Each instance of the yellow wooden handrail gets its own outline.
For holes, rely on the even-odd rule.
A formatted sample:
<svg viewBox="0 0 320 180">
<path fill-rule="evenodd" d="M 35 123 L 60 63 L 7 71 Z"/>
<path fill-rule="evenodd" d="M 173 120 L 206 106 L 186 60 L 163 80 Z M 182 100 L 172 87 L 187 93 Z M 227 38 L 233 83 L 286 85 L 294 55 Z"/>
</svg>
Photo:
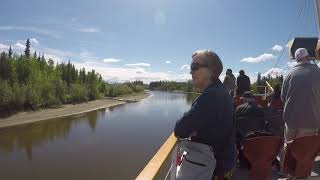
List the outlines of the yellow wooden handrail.
<svg viewBox="0 0 320 180">
<path fill-rule="evenodd" d="M 144 168 L 136 178 L 136 180 L 149 180 L 154 179 L 163 165 L 165 160 L 166 160 L 171 153 L 175 146 L 177 142 L 177 138 L 173 135 L 175 134 L 173 132 L 170 136 L 153 157 Z"/>
</svg>

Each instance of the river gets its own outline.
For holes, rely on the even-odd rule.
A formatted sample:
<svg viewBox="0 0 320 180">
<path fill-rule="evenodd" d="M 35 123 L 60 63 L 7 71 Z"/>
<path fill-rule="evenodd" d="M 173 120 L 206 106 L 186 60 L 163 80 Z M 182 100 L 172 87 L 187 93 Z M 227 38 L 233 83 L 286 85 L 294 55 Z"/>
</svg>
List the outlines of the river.
<svg viewBox="0 0 320 180">
<path fill-rule="evenodd" d="M 123 180 L 135 178 L 172 132 L 176 121 L 184 112 L 188 110 L 192 102 L 193 97 L 183 94 L 153 91 L 149 97 L 136 103 L 131 103 L 110 108 L 103 109 L 77 116 L 50 120 L 32 124 L 3 129 L 0 130 L 0 179 L 3 180 L 66 180 L 75 179 L 79 180 L 98 179 Z"/>
</svg>

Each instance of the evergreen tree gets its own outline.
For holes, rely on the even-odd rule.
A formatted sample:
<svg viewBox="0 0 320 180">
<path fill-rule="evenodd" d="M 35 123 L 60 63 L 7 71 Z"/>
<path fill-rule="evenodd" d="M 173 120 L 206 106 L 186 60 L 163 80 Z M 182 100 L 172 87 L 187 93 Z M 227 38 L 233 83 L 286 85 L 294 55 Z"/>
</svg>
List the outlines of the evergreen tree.
<svg viewBox="0 0 320 180">
<path fill-rule="evenodd" d="M 48 65 L 51 67 L 55 66 L 54 65 L 54 61 L 51 59 L 48 60 Z M 45 59 L 44 60 L 45 62 Z"/>
<path fill-rule="evenodd" d="M 33 59 L 37 59 L 37 52 L 35 51 L 33 55 Z"/>
<path fill-rule="evenodd" d="M 28 59 L 30 56 L 30 44 L 29 37 L 26 42 L 26 48 L 24 52 L 25 52 L 25 55 Z"/>
<path fill-rule="evenodd" d="M 13 52 L 11 46 L 11 44 L 9 50 L 8 54 L 9 58 L 12 58 Z"/>
<path fill-rule="evenodd" d="M 38 57 L 37 59 L 39 63 L 41 60 L 41 54 L 39 52 Z"/>
</svg>

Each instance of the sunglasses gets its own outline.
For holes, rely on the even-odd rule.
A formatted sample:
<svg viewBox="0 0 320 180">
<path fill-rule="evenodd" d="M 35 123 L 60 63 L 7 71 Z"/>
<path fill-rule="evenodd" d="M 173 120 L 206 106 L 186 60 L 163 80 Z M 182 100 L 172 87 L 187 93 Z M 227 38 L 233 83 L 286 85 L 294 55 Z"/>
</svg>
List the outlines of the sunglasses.
<svg viewBox="0 0 320 180">
<path fill-rule="evenodd" d="M 208 67 L 208 65 L 206 64 L 192 63 L 190 69 L 192 71 L 190 72 L 195 71 L 203 67 Z"/>
</svg>

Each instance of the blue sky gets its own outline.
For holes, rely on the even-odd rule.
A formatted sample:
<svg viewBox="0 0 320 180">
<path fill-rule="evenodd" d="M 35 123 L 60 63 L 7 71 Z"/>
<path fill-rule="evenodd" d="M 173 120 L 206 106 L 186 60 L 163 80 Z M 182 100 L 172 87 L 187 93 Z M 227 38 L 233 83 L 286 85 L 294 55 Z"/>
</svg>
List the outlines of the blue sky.
<svg viewBox="0 0 320 180">
<path fill-rule="evenodd" d="M 10 44 L 16 53 L 23 52 L 26 39 L 30 37 L 33 49 L 58 62 L 71 60 L 78 68 L 95 69 L 108 81 L 143 80 L 147 82 L 157 80 L 173 80 L 182 81 L 191 78 L 189 74 L 189 66 L 192 52 L 199 49 L 210 49 L 216 52 L 222 59 L 224 66 L 223 76 L 227 67 L 236 72 L 243 68 L 253 81 L 258 73 L 267 74 L 284 73 L 290 66 L 286 46 L 289 36 L 293 31 L 293 36 L 318 36 L 313 0 L 243 0 L 239 1 L 233 0 L 105 0 L 71 0 L 67 1 L 57 0 L 53 1 L 47 0 L 2 0 L 0 8 L 0 51 L 6 51 Z M 284 53 L 277 68 L 272 69 L 284 47 Z M 304 6 L 304 10 L 297 22 L 298 14 Z"/>
</svg>

